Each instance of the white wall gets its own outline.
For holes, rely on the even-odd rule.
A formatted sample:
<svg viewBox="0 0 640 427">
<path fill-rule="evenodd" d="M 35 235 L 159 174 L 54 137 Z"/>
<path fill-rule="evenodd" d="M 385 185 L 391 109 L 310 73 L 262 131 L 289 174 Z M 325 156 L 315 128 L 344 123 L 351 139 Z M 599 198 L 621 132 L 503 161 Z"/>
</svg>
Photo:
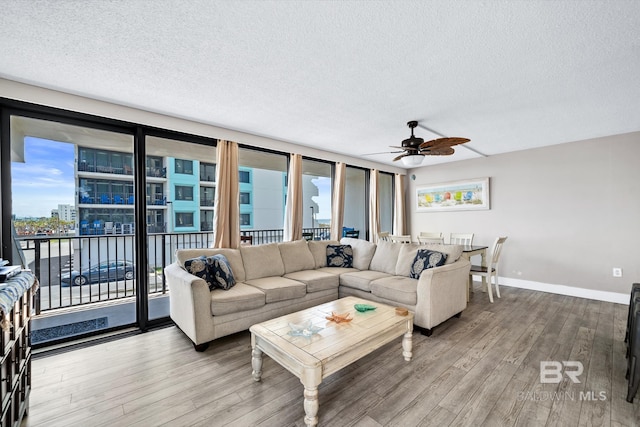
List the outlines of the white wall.
<svg viewBox="0 0 640 427">
<path fill-rule="evenodd" d="M 637 243 L 640 231 L 640 132 L 595 139 L 410 170 L 408 176 L 415 175 L 415 180 L 407 179 L 407 215 L 411 233 L 414 237 L 421 231 L 464 232 L 475 232 L 474 243 L 490 245 L 499 234 L 509 236 L 504 248 L 500 274 L 506 284 L 627 303 L 632 282 L 640 282 L 640 247 Z M 415 186 L 482 177 L 490 177 L 491 210 L 426 213 L 415 211 Z M 612 267 L 622 267 L 623 278 L 612 278 Z"/>
</svg>

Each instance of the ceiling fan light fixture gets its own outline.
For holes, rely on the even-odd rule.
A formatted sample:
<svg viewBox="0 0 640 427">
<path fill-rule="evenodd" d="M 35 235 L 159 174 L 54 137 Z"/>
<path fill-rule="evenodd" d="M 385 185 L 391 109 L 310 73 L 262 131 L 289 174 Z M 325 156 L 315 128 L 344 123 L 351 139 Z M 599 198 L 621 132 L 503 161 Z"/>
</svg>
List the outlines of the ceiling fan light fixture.
<svg viewBox="0 0 640 427">
<path fill-rule="evenodd" d="M 423 163 L 424 157 L 424 156 L 420 154 L 417 154 L 413 155 L 408 155 L 401 158 L 401 160 L 404 166 L 409 167 L 415 167 L 419 166 Z"/>
</svg>

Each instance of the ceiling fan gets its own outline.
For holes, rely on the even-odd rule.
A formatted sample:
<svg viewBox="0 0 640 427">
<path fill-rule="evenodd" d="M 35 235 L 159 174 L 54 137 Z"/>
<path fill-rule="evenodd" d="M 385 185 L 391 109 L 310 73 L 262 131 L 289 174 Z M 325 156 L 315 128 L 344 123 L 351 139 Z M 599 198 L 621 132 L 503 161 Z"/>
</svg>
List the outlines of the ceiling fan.
<svg viewBox="0 0 640 427">
<path fill-rule="evenodd" d="M 394 151 L 389 153 L 403 153 L 392 160 L 394 161 L 401 160 L 404 166 L 411 167 L 419 166 L 422 162 L 425 156 L 430 155 L 452 155 L 455 151 L 452 146 L 467 143 L 470 139 L 457 137 L 444 137 L 426 141 L 422 138 L 415 136 L 413 129 L 418 126 L 418 121 L 409 121 L 407 124 L 411 131 L 411 136 L 407 139 L 403 140 L 401 146 L 391 146 L 391 148 L 397 148 L 403 151 Z"/>
</svg>

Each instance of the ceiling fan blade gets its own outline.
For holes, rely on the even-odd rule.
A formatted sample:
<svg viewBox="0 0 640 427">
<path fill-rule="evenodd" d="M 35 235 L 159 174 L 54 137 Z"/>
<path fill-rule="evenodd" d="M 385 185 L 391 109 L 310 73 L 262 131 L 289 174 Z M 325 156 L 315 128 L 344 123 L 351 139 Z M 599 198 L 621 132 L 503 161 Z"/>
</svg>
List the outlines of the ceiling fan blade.
<svg viewBox="0 0 640 427">
<path fill-rule="evenodd" d="M 424 143 L 420 144 L 420 149 L 435 147 L 439 147 L 452 146 L 465 143 L 470 141 L 470 139 L 458 137 L 445 137 L 443 138 L 439 138 L 424 142 Z"/>
<path fill-rule="evenodd" d="M 390 148 L 395 148 L 403 150 L 412 151 L 416 151 L 419 149 L 418 146 L 390 146 Z"/>
<path fill-rule="evenodd" d="M 362 154 L 363 156 L 367 156 L 385 154 L 394 154 L 401 153 L 404 151 L 402 150 L 398 151 L 389 151 L 385 152 L 369 153 Z"/>
<path fill-rule="evenodd" d="M 420 154 L 427 155 L 450 155 L 454 154 L 455 150 L 452 148 L 448 146 L 441 146 L 443 147 L 428 148 L 420 151 Z"/>
<path fill-rule="evenodd" d="M 411 155 L 415 155 L 416 154 L 405 153 L 403 154 L 402 154 L 394 158 L 393 161 L 395 161 L 399 160 L 404 157 Z"/>
</svg>

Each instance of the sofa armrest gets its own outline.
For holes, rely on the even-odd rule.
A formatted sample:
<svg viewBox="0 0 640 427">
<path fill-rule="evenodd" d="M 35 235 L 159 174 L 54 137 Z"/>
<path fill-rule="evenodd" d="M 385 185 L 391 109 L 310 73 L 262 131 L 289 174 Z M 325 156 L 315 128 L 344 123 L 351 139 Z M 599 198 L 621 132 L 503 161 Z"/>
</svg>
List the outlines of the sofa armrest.
<svg viewBox="0 0 640 427">
<path fill-rule="evenodd" d="M 462 258 L 454 263 L 430 269 L 425 269 L 420 276 L 417 287 L 417 301 L 414 321 L 416 325 L 430 329 L 464 310 L 467 305 L 467 289 L 471 263 L 467 260 Z"/>
<path fill-rule="evenodd" d="M 196 345 L 205 343 L 213 339 L 213 326 L 211 308 L 211 296 L 207 283 L 202 279 L 189 273 L 178 265 L 174 263 L 164 268 L 165 275 L 170 292 L 170 316 L 177 325 Z"/>
</svg>

